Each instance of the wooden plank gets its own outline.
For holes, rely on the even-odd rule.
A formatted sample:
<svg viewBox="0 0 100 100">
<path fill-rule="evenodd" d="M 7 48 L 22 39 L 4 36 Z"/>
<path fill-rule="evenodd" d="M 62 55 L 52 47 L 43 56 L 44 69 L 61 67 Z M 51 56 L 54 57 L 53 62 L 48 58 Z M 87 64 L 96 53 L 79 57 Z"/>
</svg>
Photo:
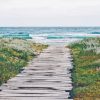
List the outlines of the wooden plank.
<svg viewBox="0 0 100 100">
<path fill-rule="evenodd" d="M 69 70 L 73 68 L 72 63 L 72 59 L 70 54 L 70 50 L 69 49 L 64 47 L 65 46 L 50 46 L 49 48 L 45 50 L 26 67 L 24 69 L 20 74 L 16 75 L 17 76 L 9 80 L 8 81 L 8 82 L 4 84 L 0 87 L 2 91 L 0 93 L 0 100 L 71 100 L 73 99 L 68 99 L 70 92 L 71 91 L 73 87 L 72 85 L 71 74 Z"/>
</svg>

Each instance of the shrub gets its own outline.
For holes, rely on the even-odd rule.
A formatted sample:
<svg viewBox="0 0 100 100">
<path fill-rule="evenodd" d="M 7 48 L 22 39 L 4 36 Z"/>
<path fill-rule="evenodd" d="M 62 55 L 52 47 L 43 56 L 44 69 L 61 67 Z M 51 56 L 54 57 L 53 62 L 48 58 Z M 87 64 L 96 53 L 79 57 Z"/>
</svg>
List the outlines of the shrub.
<svg viewBox="0 0 100 100">
<path fill-rule="evenodd" d="M 13 77 L 20 72 L 23 67 L 26 66 L 28 61 L 32 59 L 39 53 L 48 46 L 46 45 L 33 43 L 32 41 L 17 39 L 0 39 L 0 85 L 5 82 L 10 78 Z"/>
<path fill-rule="evenodd" d="M 74 68 L 73 69 L 72 78 L 74 83 L 74 87 L 73 91 L 74 95 L 75 98 L 73 99 L 77 100 L 77 98 L 80 98 L 79 100 L 81 100 L 81 98 L 83 98 L 88 97 L 92 98 L 90 97 L 95 97 L 100 98 L 100 53 L 98 51 L 100 47 L 100 38 L 89 38 L 91 39 L 86 39 L 81 41 L 78 43 L 74 43 L 69 46 L 71 49 L 71 50 L 73 57 L 73 64 Z M 83 99 L 86 100 L 88 99 Z"/>
</svg>

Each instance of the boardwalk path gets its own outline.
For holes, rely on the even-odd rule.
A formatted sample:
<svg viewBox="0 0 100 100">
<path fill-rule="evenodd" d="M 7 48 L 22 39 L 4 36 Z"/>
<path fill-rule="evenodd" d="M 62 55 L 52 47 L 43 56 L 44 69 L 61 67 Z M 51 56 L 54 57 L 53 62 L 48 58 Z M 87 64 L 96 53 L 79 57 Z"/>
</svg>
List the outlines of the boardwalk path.
<svg viewBox="0 0 100 100">
<path fill-rule="evenodd" d="M 7 83 L 2 85 L 1 88 L 2 91 L 0 93 L 0 100 L 70 100 L 72 99 L 68 99 L 69 95 L 69 91 L 72 89 L 71 80 L 71 75 L 69 71 L 72 67 L 71 63 L 71 59 L 69 51 L 69 49 L 62 46 L 51 46 L 43 52 L 28 65 L 29 66 L 25 68 L 25 70 L 14 78 L 10 79 Z M 65 92 L 66 91 L 68 92 Z"/>
</svg>

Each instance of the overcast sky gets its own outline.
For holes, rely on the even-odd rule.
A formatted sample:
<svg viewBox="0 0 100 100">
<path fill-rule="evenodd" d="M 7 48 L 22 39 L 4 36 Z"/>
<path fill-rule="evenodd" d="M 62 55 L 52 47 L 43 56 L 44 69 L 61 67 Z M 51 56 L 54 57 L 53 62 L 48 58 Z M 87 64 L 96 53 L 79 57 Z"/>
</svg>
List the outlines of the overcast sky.
<svg viewBox="0 0 100 100">
<path fill-rule="evenodd" d="M 100 26 L 100 0 L 0 0 L 0 26 Z"/>
</svg>

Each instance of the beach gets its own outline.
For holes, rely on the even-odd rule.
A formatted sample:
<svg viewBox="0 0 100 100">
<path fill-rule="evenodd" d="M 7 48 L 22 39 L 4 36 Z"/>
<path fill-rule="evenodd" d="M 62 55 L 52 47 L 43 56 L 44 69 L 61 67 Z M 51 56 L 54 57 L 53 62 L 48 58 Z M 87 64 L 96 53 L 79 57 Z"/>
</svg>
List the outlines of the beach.
<svg viewBox="0 0 100 100">
<path fill-rule="evenodd" d="M 0 100 L 100 100 L 100 0 L 0 0 Z"/>
<path fill-rule="evenodd" d="M 55 44 L 64 45 L 70 44 L 70 43 L 75 41 L 80 40 L 87 38 L 95 37 L 99 37 L 100 35 L 99 36 L 100 31 L 100 27 L 0 27 L 0 37 L 3 38 L 1 37 L 6 38 L 13 38 L 28 39 L 33 40 L 33 42 L 41 43 L 51 45 Z"/>
<path fill-rule="evenodd" d="M 99 69 L 100 61 L 100 43 L 99 32 L 97 32 L 93 33 L 94 29 L 90 28 L 91 29 L 92 29 L 91 35 L 90 33 L 77 32 L 73 33 L 58 33 L 38 34 L 18 33 L 14 35 L 14 33 L 11 34 L 0 38 L 0 76 L 1 74 L 0 83 L 1 87 L 0 88 L 0 96 L 1 100 L 26 100 L 24 99 L 35 100 L 67 100 L 78 100 L 76 99 L 83 100 L 81 99 L 88 100 L 88 99 L 92 100 L 100 98 L 100 90 L 99 88 L 100 84 L 99 79 L 100 81 L 100 67 Z M 50 29 L 49 32 L 51 31 Z"/>
</svg>

